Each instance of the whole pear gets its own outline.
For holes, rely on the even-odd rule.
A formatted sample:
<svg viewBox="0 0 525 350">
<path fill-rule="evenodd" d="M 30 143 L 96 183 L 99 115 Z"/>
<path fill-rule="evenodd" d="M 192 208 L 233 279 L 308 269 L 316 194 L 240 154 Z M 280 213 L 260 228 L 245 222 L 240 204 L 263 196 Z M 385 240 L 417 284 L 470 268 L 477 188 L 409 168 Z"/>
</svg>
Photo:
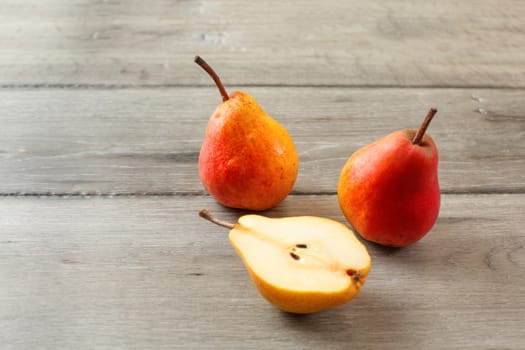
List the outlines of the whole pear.
<svg viewBox="0 0 525 350">
<path fill-rule="evenodd" d="M 244 92 L 236 91 L 228 95 L 218 76 L 206 63 L 203 59 L 198 56 L 194 60 L 213 78 L 221 93 L 223 101 L 216 109 L 209 120 L 199 157 L 199 175 L 206 190 L 220 203 L 228 207 L 255 210 L 264 210 L 272 207 L 283 201 L 292 189 L 298 173 L 299 160 L 293 140 L 287 130 L 264 111 L 253 97 Z"/>
<path fill-rule="evenodd" d="M 430 231 L 437 219 L 440 206 L 440 189 L 438 179 L 438 150 L 431 136 L 425 132 L 437 109 L 431 109 L 418 131 L 409 129 L 394 132 L 354 152 L 344 166 L 341 173 L 338 186 L 338 198 L 343 214 L 356 231 L 365 239 L 385 246 L 402 247 L 415 243 Z"/>
</svg>

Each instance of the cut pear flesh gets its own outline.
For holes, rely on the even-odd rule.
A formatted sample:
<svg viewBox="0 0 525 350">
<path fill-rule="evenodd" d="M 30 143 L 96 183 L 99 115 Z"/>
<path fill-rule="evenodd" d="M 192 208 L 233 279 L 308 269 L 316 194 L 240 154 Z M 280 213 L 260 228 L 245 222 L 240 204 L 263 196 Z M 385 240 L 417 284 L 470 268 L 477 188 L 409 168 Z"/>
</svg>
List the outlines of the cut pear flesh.
<svg viewBox="0 0 525 350">
<path fill-rule="evenodd" d="M 326 218 L 305 216 L 274 219 L 256 215 L 247 215 L 241 217 L 231 230 L 229 235 L 230 241 L 242 259 L 260 293 L 273 304 L 287 311 L 297 313 L 309 313 L 345 303 L 357 295 L 365 281 L 370 269 L 371 260 L 366 248 L 347 227 L 340 223 Z"/>
</svg>

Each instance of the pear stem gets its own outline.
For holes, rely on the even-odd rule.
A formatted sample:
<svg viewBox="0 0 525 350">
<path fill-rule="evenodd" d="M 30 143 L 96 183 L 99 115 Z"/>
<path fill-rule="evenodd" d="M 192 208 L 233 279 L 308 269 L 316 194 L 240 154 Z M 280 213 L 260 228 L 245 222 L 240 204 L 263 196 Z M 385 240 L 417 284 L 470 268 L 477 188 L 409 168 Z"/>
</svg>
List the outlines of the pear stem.
<svg viewBox="0 0 525 350">
<path fill-rule="evenodd" d="M 200 66 L 211 76 L 218 88 L 222 97 L 223 101 L 228 101 L 229 97 L 225 88 L 216 72 L 208 65 L 206 61 L 199 56 L 195 56 L 194 61 L 196 63 Z"/>
<path fill-rule="evenodd" d="M 424 120 L 412 141 L 412 144 L 416 145 L 420 145 L 424 135 L 431 121 L 437 112 L 437 109 L 433 108 L 430 108 Z"/>
<path fill-rule="evenodd" d="M 207 220 L 220 226 L 221 226 L 225 227 L 229 229 L 233 229 L 235 225 L 231 223 L 221 220 L 215 217 L 205 209 L 201 209 L 199 212 L 199 216 Z"/>
</svg>

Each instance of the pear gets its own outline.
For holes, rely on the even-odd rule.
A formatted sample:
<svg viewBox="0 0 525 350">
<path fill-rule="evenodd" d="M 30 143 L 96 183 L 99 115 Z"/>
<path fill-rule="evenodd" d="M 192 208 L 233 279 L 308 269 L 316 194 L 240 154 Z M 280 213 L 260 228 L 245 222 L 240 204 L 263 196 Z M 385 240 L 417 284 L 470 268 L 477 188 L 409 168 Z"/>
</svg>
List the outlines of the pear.
<svg viewBox="0 0 525 350">
<path fill-rule="evenodd" d="M 283 201 L 292 189 L 298 173 L 299 161 L 294 142 L 286 129 L 263 110 L 252 96 L 244 92 L 236 91 L 228 95 L 218 76 L 203 59 L 198 56 L 194 59 L 214 80 L 224 100 L 216 109 L 209 120 L 199 157 L 199 175 L 206 190 L 220 203 L 228 207 L 255 210 L 264 210 L 272 207 Z"/>
<path fill-rule="evenodd" d="M 431 230 L 438 217 L 440 206 L 440 189 L 438 179 L 438 149 L 432 137 L 425 133 L 437 110 L 431 108 L 418 131 L 408 129 L 394 132 L 358 150 L 352 154 L 342 169 L 338 186 L 338 200 L 343 213 L 350 224 L 365 239 L 385 246 L 402 247 L 415 243 Z"/>
<path fill-rule="evenodd" d="M 277 307 L 287 312 L 300 314 L 311 313 L 344 304 L 357 296 L 366 280 L 371 266 L 371 259 L 366 248 L 345 225 L 327 218 L 308 216 L 289 217 L 275 219 L 253 214 L 241 216 L 236 224 L 228 223 L 215 218 L 207 210 L 200 210 L 200 216 L 224 227 L 230 229 L 229 240 L 242 260 L 257 289 L 264 298 Z"/>
</svg>

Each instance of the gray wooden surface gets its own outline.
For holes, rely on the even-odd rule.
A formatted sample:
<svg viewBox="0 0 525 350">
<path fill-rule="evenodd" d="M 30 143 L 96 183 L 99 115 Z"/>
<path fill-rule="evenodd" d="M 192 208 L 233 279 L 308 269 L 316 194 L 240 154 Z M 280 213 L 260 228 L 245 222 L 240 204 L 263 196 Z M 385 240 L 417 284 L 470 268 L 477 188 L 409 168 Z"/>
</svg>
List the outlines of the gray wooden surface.
<svg viewBox="0 0 525 350">
<path fill-rule="evenodd" d="M 297 1 L 95 1 L 65 0 L 33 1 L 7 0 L 0 2 L 0 305 L 0 349 L 420 349 L 524 349 L 525 343 L 525 76 L 525 1 L 324 1 L 322 5 Z M 193 62 L 193 55 L 200 54 L 218 71 L 230 92 L 239 88 L 252 94 L 266 110 L 288 128 L 297 145 L 301 162 L 299 176 L 292 194 L 277 207 L 263 213 L 268 216 L 319 215 L 345 222 L 337 204 L 336 189 L 340 169 L 352 151 L 394 130 L 417 127 L 430 105 L 440 109 L 429 130 L 440 150 L 440 180 L 443 192 L 441 213 L 433 230 L 421 241 L 407 248 L 394 250 L 367 243 L 373 261 L 371 273 L 359 297 L 344 306 L 306 316 L 286 315 L 268 304 L 258 294 L 228 241 L 226 231 L 198 218 L 197 211 L 205 207 L 231 222 L 245 212 L 223 208 L 205 193 L 197 175 L 197 158 L 207 119 L 221 99 L 210 79 Z"/>
</svg>

